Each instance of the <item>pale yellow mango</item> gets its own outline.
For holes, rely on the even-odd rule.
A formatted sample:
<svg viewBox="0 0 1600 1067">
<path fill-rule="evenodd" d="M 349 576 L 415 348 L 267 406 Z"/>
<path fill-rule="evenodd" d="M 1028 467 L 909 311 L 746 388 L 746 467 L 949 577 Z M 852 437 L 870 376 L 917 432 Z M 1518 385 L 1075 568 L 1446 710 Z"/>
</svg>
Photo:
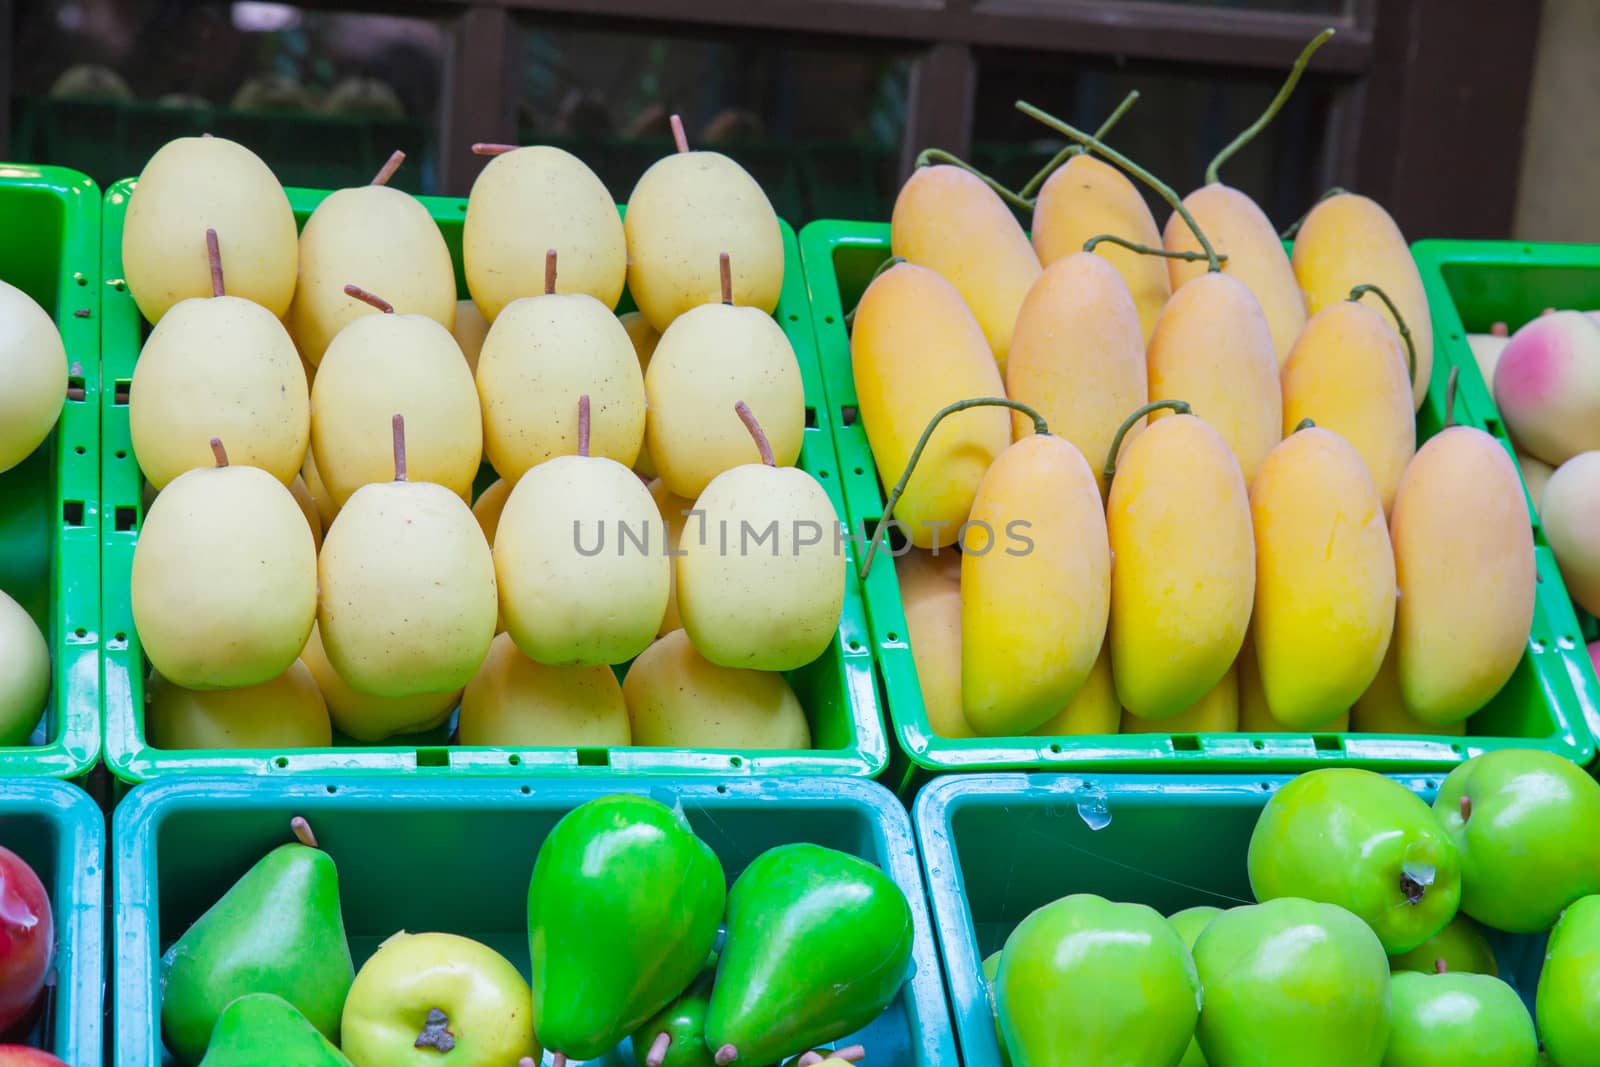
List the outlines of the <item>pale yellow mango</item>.
<svg viewBox="0 0 1600 1067">
<path fill-rule="evenodd" d="M 1517 463 L 1532 504 L 1534 515 L 1542 517 L 1544 509 L 1544 496 L 1546 488 L 1556 469 L 1543 461 L 1519 451 L 1516 456 Z"/>
<path fill-rule="evenodd" d="M 1375 678 L 1392 634 L 1395 612 L 1395 565 L 1379 493 L 1356 448 L 1334 432 L 1312 427 L 1289 435 L 1267 458 L 1250 493 L 1258 565 L 1251 639 L 1271 716 L 1292 730 L 1319 728 L 1348 710 Z"/>
<path fill-rule="evenodd" d="M 1222 679 L 1238 655 L 1251 614 L 1255 582 L 1255 556 L 1248 495 L 1237 461 L 1216 429 L 1191 414 L 1155 420 L 1124 453 L 1109 492 L 1106 514 L 1110 548 L 1113 554 L 1109 640 L 1116 688 L 1122 707 L 1146 719 L 1168 718 L 1195 704 Z"/>
<path fill-rule="evenodd" d="M 1069 703 L 1088 678 L 1103 642 L 1109 605 L 1111 565 L 1100 493 L 1087 463 L 1074 444 L 1051 434 L 1034 434 L 1010 446 L 994 461 L 979 486 L 962 555 L 962 709 L 975 732 L 987 736 L 1024 734 L 1048 720 Z"/>
<path fill-rule="evenodd" d="M 1218 254 L 1227 256 L 1221 271 L 1243 282 L 1256 298 L 1266 320 L 1279 367 L 1285 361 L 1308 316 L 1307 304 L 1279 235 L 1261 208 L 1246 193 L 1216 182 L 1192 192 L 1183 202 Z M 1176 212 L 1169 218 L 1164 231 L 1164 244 L 1168 251 L 1201 252 L 1201 245 L 1190 227 Z M 1209 271 L 1206 260 L 1166 260 L 1174 293 Z"/>
<path fill-rule="evenodd" d="M 1365 693 L 1356 701 L 1351 710 L 1349 728 L 1355 732 L 1392 734 L 1464 736 L 1467 724 L 1466 719 L 1444 724 L 1434 724 L 1422 722 L 1405 709 L 1400 690 L 1397 663 L 1398 643 L 1392 640 L 1377 675 Z"/>
<path fill-rule="evenodd" d="M 1218 683 L 1192 706 L 1173 716 L 1157 720 L 1148 720 L 1124 711 L 1121 720 L 1121 732 L 1129 734 L 1160 733 L 1164 734 L 1231 733 L 1239 729 L 1240 702 L 1239 685 L 1236 671 L 1230 668 Z"/>
<path fill-rule="evenodd" d="M 1103 735 L 1118 733 L 1122 710 L 1117 698 L 1109 653 L 1109 643 L 1102 648 L 1085 682 L 1067 706 L 1053 717 L 1030 732 L 1032 736 L 1048 737 L 1053 736 Z"/>
<path fill-rule="evenodd" d="M 944 559 L 960 560 L 956 552 L 942 552 L 938 557 L 914 548 L 895 562 L 906 627 L 906 639 L 911 649 L 924 706 L 934 736 L 962 739 L 976 736 L 963 714 L 961 700 L 961 631 L 962 609 L 958 567 L 953 574 L 941 564 Z"/>
<path fill-rule="evenodd" d="M 631 663 L 622 687 L 635 745 L 710 749 L 769 750 L 808 750 L 812 743 L 809 725 L 800 702 L 782 673 L 719 666 L 702 657 L 683 630 L 674 630 L 656 641 Z"/>
<path fill-rule="evenodd" d="M 1104 493 L 1104 463 L 1113 439 L 1126 415 L 1146 403 L 1147 377 L 1144 346 L 1136 311 L 1124 281 L 1111 264 L 1096 255 L 1079 252 L 1057 260 L 1042 274 L 1021 305 L 1006 370 L 1007 396 L 1030 405 L 1044 415 L 1052 432 L 1071 442 L 1082 452 Z M 1033 431 L 1032 420 L 1017 412 L 1013 417 L 1013 437 L 1019 441 Z M 1124 448 L 1143 424 L 1143 420 L 1124 438 Z"/>
<path fill-rule="evenodd" d="M 1148 247 L 1160 247 L 1162 238 L 1152 214 L 1141 192 L 1119 169 L 1084 152 L 1073 157 L 1050 176 L 1038 193 L 1032 221 L 1032 242 L 1042 265 L 1048 268 L 1058 261 L 1081 251 L 1089 238 L 1108 233 Z M 1147 341 L 1172 290 L 1168 266 L 1162 258 L 1136 252 L 1110 242 L 1101 242 L 1093 250 L 1119 273 L 1128 289 L 1138 315 L 1143 340 Z"/>
<path fill-rule="evenodd" d="M 1162 314 L 1147 350 L 1148 396 L 1155 400 L 1182 400 L 1219 433 L 1237 459 L 1248 489 L 1260 464 L 1282 438 L 1282 396 L 1278 364 L 1267 323 L 1253 294 L 1237 279 L 1227 274 L 1209 273 L 1177 289 Z M 1160 410 L 1151 416 L 1151 425 L 1170 414 Z"/>
<path fill-rule="evenodd" d="M 916 444 L 933 415 L 955 400 L 1004 396 L 1003 382 L 977 323 L 955 288 L 934 271 L 911 264 L 898 264 L 876 278 L 858 303 L 851 341 L 852 365 L 859 412 L 886 492 L 901 475 Z M 1002 407 L 983 407 L 948 416 L 932 436 L 894 512 L 912 544 L 923 549 L 953 545 L 968 515 L 982 474 L 1011 440 L 1010 414 Z"/>
<path fill-rule="evenodd" d="M 1306 217 L 1294 241 L 1293 268 L 1312 315 L 1331 303 L 1347 299 L 1352 288 L 1362 284 L 1378 285 L 1393 300 L 1411 333 L 1416 355 L 1413 383 L 1413 410 L 1420 409 L 1428 390 L 1434 351 L 1433 331 L 1427 298 L 1417 266 L 1403 235 L 1387 211 L 1370 198 L 1346 192 L 1319 202 Z M 1362 297 L 1399 330 L 1386 306 L 1374 293 Z"/>
<path fill-rule="evenodd" d="M 1487 703 L 1509 679 L 1523 655 L 1531 629 L 1536 583 L 1534 547 L 1525 494 L 1513 460 L 1493 437 L 1475 428 L 1456 426 L 1441 431 L 1420 447 L 1399 486 L 1390 521 L 1400 599 L 1395 624 L 1400 688 L 1405 706 L 1417 719 L 1440 726 L 1467 718 Z"/>
<path fill-rule="evenodd" d="M 1346 300 L 1325 306 L 1309 320 L 1282 370 L 1283 410 L 1282 430 L 1286 436 L 1307 417 L 1319 427 L 1337 433 L 1355 447 L 1375 483 L 1385 512 L 1392 507 L 1395 490 L 1415 451 L 1415 423 L 1404 346 L 1390 324 L 1367 305 Z"/>
<path fill-rule="evenodd" d="M 1237 676 L 1239 700 L 1239 732 L 1254 733 L 1298 732 L 1273 717 L 1267 704 L 1252 641 L 1247 637 L 1235 666 Z M 1316 728 L 1320 732 L 1344 732 L 1350 729 L 1350 714 L 1348 710 Z"/>
<path fill-rule="evenodd" d="M 1558 563 L 1567 592 L 1577 604 L 1592 614 L 1600 610 L 1600 547 L 1596 534 L 1600 527 L 1600 450 L 1580 453 L 1563 463 L 1550 478 L 1541 499 L 1545 533 Z"/>
<path fill-rule="evenodd" d="M 998 367 L 1004 372 L 1018 310 L 1042 269 L 1036 252 L 1008 206 L 983 181 L 957 166 L 940 165 L 918 168 L 900 189 L 891 216 L 891 247 L 893 254 L 943 275 L 957 289 L 979 323 Z"/>
<path fill-rule="evenodd" d="M 621 687 L 609 666 L 553 666 L 534 662 L 520 651 L 508 633 L 496 636 L 484 661 L 463 692 L 457 728 L 462 745 L 560 747 L 629 745 L 631 741 L 630 725 Z"/>
</svg>

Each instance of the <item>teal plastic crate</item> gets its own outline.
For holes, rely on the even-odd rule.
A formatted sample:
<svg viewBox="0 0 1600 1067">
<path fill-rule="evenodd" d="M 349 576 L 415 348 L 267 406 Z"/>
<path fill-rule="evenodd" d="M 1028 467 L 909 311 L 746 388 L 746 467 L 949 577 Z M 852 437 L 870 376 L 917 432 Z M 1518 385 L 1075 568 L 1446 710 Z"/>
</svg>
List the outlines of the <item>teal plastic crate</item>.
<svg viewBox="0 0 1600 1067">
<path fill-rule="evenodd" d="M 789 842 L 813 842 L 867 858 L 888 873 L 906 893 L 913 912 L 915 973 L 886 1012 L 857 1035 L 874 1067 L 947 1067 L 957 1060 L 909 817 L 891 795 L 877 784 L 846 778 L 746 779 L 718 785 L 702 780 L 621 778 L 602 782 L 550 777 L 521 784 L 490 779 L 341 778 L 244 780 L 236 777 L 169 779 L 136 787 L 114 813 L 113 836 L 118 863 L 114 896 L 118 921 L 114 1061 L 122 1067 L 167 1065 L 159 1039 L 159 954 L 268 849 L 290 840 L 289 819 L 307 817 L 320 843 L 338 863 L 343 915 L 358 967 L 394 931 L 447 931 L 480 940 L 505 955 L 528 976 L 527 891 L 538 846 L 563 814 L 590 799 L 615 793 L 646 795 L 682 807 L 696 833 L 717 853 L 730 882 L 765 849 Z M 632 1058 L 619 1051 L 592 1062 L 610 1067 L 630 1067 Z M 429 863 L 419 869 L 412 848 L 427 840 Z"/>
<path fill-rule="evenodd" d="M 1291 779 L 1287 776 L 1108 776 L 1089 779 L 1060 774 L 948 775 L 926 786 L 916 800 L 913 817 L 926 874 L 961 1054 L 965 1064 L 999 1064 L 999 1050 L 981 964 L 1031 911 L 1063 896 L 1080 892 L 1149 905 L 1165 915 L 1196 905 L 1227 907 L 1254 902 L 1246 869 L 1247 846 L 1256 820 L 1272 791 Z M 1492 934 L 1498 968 L 1532 1008 L 1546 937 Z M 1430 803 L 1442 776 L 1398 778 Z"/>
<path fill-rule="evenodd" d="M 891 556 L 881 553 L 863 585 L 883 696 L 896 744 L 885 782 L 906 795 L 932 774 L 950 771 L 1084 769 L 1151 772 L 1296 771 L 1331 765 L 1361 766 L 1379 770 L 1444 770 L 1486 750 L 1507 747 L 1544 748 L 1585 764 L 1596 756 L 1591 724 L 1600 729 L 1600 693 L 1551 552 L 1535 530 L 1539 586 L 1527 653 L 1502 691 L 1469 721 L 1466 737 L 1345 733 L 1128 734 L 1084 736 L 954 739 L 933 735 L 922 699 Z M 800 238 L 823 377 L 852 529 L 871 531 L 882 516 L 884 493 L 863 425 L 858 421 L 849 340 L 843 320 L 889 252 L 889 224 L 825 221 L 805 226 Z M 1420 442 L 1442 427 L 1446 374 L 1435 372 L 1416 423 Z M 1469 392 L 1455 401 L 1457 422 L 1477 426 L 1482 404 Z"/>
<path fill-rule="evenodd" d="M 101 480 L 111 518 L 103 533 L 103 610 L 110 633 L 105 660 L 106 763 L 119 780 L 132 783 L 165 774 L 361 773 L 412 770 L 434 773 L 503 774 L 700 774 L 721 776 L 830 774 L 875 777 L 888 764 L 888 745 L 877 698 L 864 602 L 851 560 L 837 637 L 817 661 L 787 675 L 809 718 L 815 748 L 807 750 L 678 749 L 637 747 L 557 748 L 451 746 L 448 727 L 428 735 L 390 739 L 386 745 L 362 746 L 337 737 L 335 747 L 325 749 L 205 751 L 160 750 L 148 745 L 143 730 L 145 664 L 133 625 L 129 589 L 132 560 L 142 518 L 141 475 L 130 444 L 127 390 L 146 327 L 121 275 L 122 225 L 134 179 L 120 181 L 107 192 L 103 232 L 106 376 L 101 415 L 105 442 Z M 782 222 L 786 272 L 775 317 L 793 345 L 801 370 L 806 400 L 806 424 L 799 466 L 817 476 L 842 520 L 845 515 L 831 433 L 794 231 Z M 460 245 L 466 200 L 419 197 L 440 227 L 456 267 L 459 296 L 466 298 Z M 287 193 L 300 224 L 329 192 L 292 188 Z M 633 308 L 626 292 L 620 310 Z"/>
<path fill-rule="evenodd" d="M 56 936 L 53 988 L 47 984 L 45 1007 L 22 1043 L 46 1049 L 72 1067 L 95 1067 L 102 1063 L 105 911 L 104 904 L 106 865 L 105 824 L 102 813 L 89 796 L 74 784 L 56 781 L 12 779 L 0 791 L 0 845 L 16 853 L 34 869 L 49 894 Z"/>
<path fill-rule="evenodd" d="M 99 589 L 100 486 L 99 481 L 100 294 L 99 289 L 100 193 L 84 175 L 63 168 L 0 164 L 0 278 L 24 291 L 52 316 L 61 332 L 69 361 L 68 392 L 57 427 L 30 457 L 0 476 L 0 587 L 28 611 L 46 637 L 52 658 L 52 688 L 46 712 L 26 745 L 0 749 L 0 776 L 81 777 L 95 764 L 100 748 L 99 707 L 100 612 Z"/>
</svg>

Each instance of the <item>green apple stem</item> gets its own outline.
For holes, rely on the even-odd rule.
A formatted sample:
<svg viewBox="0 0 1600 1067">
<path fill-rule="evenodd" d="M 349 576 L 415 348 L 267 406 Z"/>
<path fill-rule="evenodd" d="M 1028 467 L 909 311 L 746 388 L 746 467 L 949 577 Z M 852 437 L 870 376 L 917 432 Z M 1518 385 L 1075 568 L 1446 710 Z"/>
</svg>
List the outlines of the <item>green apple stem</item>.
<svg viewBox="0 0 1600 1067">
<path fill-rule="evenodd" d="M 719 254 L 720 291 L 722 304 L 730 306 L 733 304 L 733 298 L 730 254 L 724 251 Z"/>
<path fill-rule="evenodd" d="M 676 150 L 679 153 L 686 153 L 690 150 L 681 116 L 675 113 L 670 116 L 669 122 Z"/>
<path fill-rule="evenodd" d="M 1458 381 L 1459 366 L 1451 366 L 1446 383 L 1445 398 L 1445 414 L 1442 428 L 1447 429 L 1455 425 L 1454 414 L 1455 399 Z"/>
<path fill-rule="evenodd" d="M 1405 320 L 1392 300 L 1380 287 L 1372 284 L 1361 284 L 1352 288 L 1348 297 L 1350 301 L 1359 302 L 1364 295 L 1369 292 L 1376 294 L 1387 308 L 1398 326 L 1398 331 L 1406 346 L 1408 357 L 1408 379 L 1414 378 L 1416 373 L 1416 356 L 1415 343 Z"/>
<path fill-rule="evenodd" d="M 558 256 L 557 249 L 547 249 L 545 260 L 544 283 L 544 295 L 552 295 L 556 293 L 557 265 Z"/>
<path fill-rule="evenodd" d="M 372 180 L 371 185 L 380 186 L 386 185 L 406 159 L 406 155 L 402 150 L 394 150 Z"/>
<path fill-rule="evenodd" d="M 775 456 L 768 438 L 747 403 L 742 400 L 736 403 L 735 408 L 736 413 L 753 439 L 759 451 L 762 464 L 769 467 L 775 467 Z"/>
<path fill-rule="evenodd" d="M 1335 196 L 1345 194 L 1348 190 L 1339 186 L 1332 186 L 1318 197 L 1310 209 L 1286 229 L 1280 233 L 1280 239 L 1286 241 L 1292 241 L 1296 236 L 1317 205 Z"/>
<path fill-rule="evenodd" d="M 1307 417 L 1301 420 L 1290 433 L 1297 433 L 1304 429 L 1314 428 L 1316 424 L 1312 418 Z"/>
<path fill-rule="evenodd" d="M 589 394 L 584 394 L 579 397 L 578 408 L 578 431 L 577 454 L 582 457 L 588 457 L 590 452 L 591 419 Z"/>
<path fill-rule="evenodd" d="M 891 255 L 879 264 L 869 279 L 865 288 L 869 288 L 876 279 L 894 266 L 908 261 L 903 257 Z M 853 328 L 853 324 L 859 307 L 859 299 L 858 297 L 857 306 L 843 316 L 843 321 L 847 331 Z"/>
<path fill-rule="evenodd" d="M 428 1010 L 424 1026 L 414 1042 L 414 1048 L 432 1048 L 441 1053 L 448 1053 L 455 1047 L 456 1038 L 448 1029 L 449 1019 L 446 1013 L 439 1008 L 435 1007 Z"/>
<path fill-rule="evenodd" d="M 713 1058 L 718 1067 L 726 1067 L 737 1059 L 737 1050 L 735 1046 L 731 1044 L 725 1044 L 716 1050 Z"/>
<path fill-rule="evenodd" d="M 508 153 L 517 150 L 520 146 L 512 144 L 476 142 L 471 145 L 471 150 L 475 155 L 494 156 Z"/>
<path fill-rule="evenodd" d="M 346 284 L 343 289 L 346 295 L 365 303 L 387 314 L 394 314 L 395 310 L 392 304 L 380 297 L 354 284 Z"/>
<path fill-rule="evenodd" d="M 1190 261 L 1209 260 L 1208 256 L 1205 252 L 1182 251 L 1174 251 L 1153 247 L 1128 240 L 1119 236 L 1107 233 L 1094 236 L 1085 241 L 1082 251 L 1093 252 L 1099 243 L 1110 242 L 1140 254 Z M 1217 254 L 1218 263 L 1227 261 L 1226 254 Z"/>
<path fill-rule="evenodd" d="M 214 229 L 208 228 L 206 232 L 206 241 L 211 280 L 214 298 L 225 295 L 225 290 L 218 235 Z"/>
<path fill-rule="evenodd" d="M 1215 184 L 1220 181 L 1218 172 L 1221 165 L 1244 147 L 1272 121 L 1292 93 L 1312 56 L 1336 31 L 1330 27 L 1323 30 L 1306 45 L 1295 62 L 1282 86 L 1262 114 L 1214 157 L 1206 169 L 1205 178 L 1207 184 Z"/>
<path fill-rule="evenodd" d="M 229 459 L 221 439 L 217 437 L 212 437 L 209 442 L 215 461 L 216 467 L 220 468 L 229 466 Z"/>
<path fill-rule="evenodd" d="M 1086 151 L 1082 145 L 1074 143 L 1063 148 L 1019 190 L 1019 196 L 1032 206 L 1036 205 L 1038 192 L 1049 177 L 1067 160 Z M 1121 102 L 1094 133 L 1096 138 L 1104 140 L 1126 113 L 1141 98 L 1138 90 L 1132 90 Z"/>
<path fill-rule="evenodd" d="M 395 472 L 395 482 L 407 482 L 406 446 L 403 414 L 396 413 L 392 418 L 393 449 Z"/>
<path fill-rule="evenodd" d="M 1027 416 L 1034 422 L 1034 433 L 1044 435 L 1050 433 L 1046 421 L 1036 409 L 1022 402 L 1002 397 L 983 397 L 965 399 L 951 403 L 933 415 L 912 451 L 905 468 L 891 490 L 885 504 L 883 515 L 875 528 L 872 540 L 864 556 L 859 573 L 860 579 L 865 580 L 893 517 L 894 508 L 905 491 L 922 454 L 939 424 L 950 415 L 973 408 L 995 406 L 1010 408 Z"/>
<path fill-rule="evenodd" d="M 1177 414 L 1190 414 L 1192 410 L 1190 403 L 1180 400 L 1162 400 L 1143 405 L 1125 419 L 1114 436 L 1103 471 L 1108 493 L 1116 472 L 1116 463 L 1124 437 L 1138 420 L 1155 411 L 1168 408 Z"/>
<path fill-rule="evenodd" d="M 296 816 L 291 819 L 290 827 L 294 835 L 299 842 L 307 847 L 318 848 L 318 843 L 308 821 L 303 816 Z"/>
<path fill-rule="evenodd" d="M 663 1031 L 657 1034 L 650 1047 L 645 1058 L 645 1067 L 660 1067 L 664 1061 L 670 1045 L 671 1038 L 669 1032 Z"/>
</svg>

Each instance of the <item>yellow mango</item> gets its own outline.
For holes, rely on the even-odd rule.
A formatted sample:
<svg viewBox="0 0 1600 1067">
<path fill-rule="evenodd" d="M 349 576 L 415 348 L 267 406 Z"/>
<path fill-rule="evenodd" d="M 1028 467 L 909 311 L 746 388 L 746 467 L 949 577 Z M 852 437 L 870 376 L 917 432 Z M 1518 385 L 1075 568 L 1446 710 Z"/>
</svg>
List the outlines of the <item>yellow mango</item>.
<svg viewBox="0 0 1600 1067">
<path fill-rule="evenodd" d="M 963 714 L 961 700 L 961 639 L 962 607 L 958 570 L 953 577 L 943 561 L 961 559 L 954 551 L 936 556 L 913 548 L 896 562 L 896 572 L 909 642 L 916 669 L 924 706 L 933 734 L 949 738 L 970 738 L 976 736 Z"/>
<path fill-rule="evenodd" d="M 1413 410 L 1419 409 L 1428 390 L 1433 358 L 1433 333 L 1427 298 L 1417 267 L 1403 235 L 1387 211 L 1367 197 L 1344 192 L 1322 201 L 1310 211 L 1296 237 L 1293 250 L 1293 268 L 1312 315 L 1334 302 L 1345 300 L 1353 287 L 1363 284 L 1377 285 L 1394 302 L 1411 333 L 1416 355 L 1413 383 Z M 1374 294 L 1363 297 L 1399 331 L 1390 312 Z"/>
<path fill-rule="evenodd" d="M 1109 492 L 1106 520 L 1113 559 L 1109 637 L 1116 691 L 1123 707 L 1146 719 L 1166 719 L 1193 705 L 1220 681 L 1235 660 L 1248 628 L 1255 587 L 1255 554 L 1248 496 L 1240 468 L 1221 435 L 1195 415 L 1179 414 L 1153 421 L 1123 454 Z"/>
<path fill-rule="evenodd" d="M 956 400 L 1005 395 L 1001 377 L 978 325 L 957 290 L 935 271 L 909 263 L 896 265 L 873 281 L 859 301 L 851 341 L 853 372 L 860 415 L 885 488 L 899 479 L 919 438 L 935 413 Z M 1001 407 L 981 407 L 946 417 L 932 436 L 894 513 L 913 545 L 924 548 L 954 544 L 985 471 L 1011 440 L 1009 414 Z"/>
<path fill-rule="evenodd" d="M 1358 732 L 1371 733 L 1461 736 L 1465 734 L 1467 723 L 1465 719 L 1445 724 L 1434 724 L 1422 722 L 1406 710 L 1401 696 L 1396 658 L 1399 643 L 1392 640 L 1377 675 L 1365 693 L 1356 701 L 1349 714 L 1349 729 Z"/>
<path fill-rule="evenodd" d="M 1236 670 L 1230 668 L 1218 683 L 1193 705 L 1173 716 L 1157 720 L 1148 720 L 1124 711 L 1121 722 L 1121 732 L 1129 734 L 1154 733 L 1174 734 L 1235 732 L 1239 729 L 1240 707 L 1239 683 Z"/>
<path fill-rule="evenodd" d="M 1252 641 L 1247 637 L 1235 666 L 1237 676 L 1239 707 L 1238 731 L 1250 733 L 1298 732 L 1272 716 L 1267 704 Z M 1350 729 L 1350 715 L 1347 710 L 1317 728 L 1319 732 L 1344 732 Z"/>
<path fill-rule="evenodd" d="M 1275 228 L 1259 206 L 1249 196 L 1225 184 L 1213 183 L 1194 191 L 1183 202 L 1218 254 L 1227 256 L 1221 271 L 1245 284 L 1257 300 L 1268 327 L 1277 363 L 1281 367 L 1308 318 L 1307 305 L 1290 259 Z M 1164 246 L 1168 251 L 1201 252 L 1201 245 L 1186 222 L 1174 212 L 1164 229 Z M 1173 293 L 1208 273 L 1206 260 L 1167 259 Z"/>
<path fill-rule="evenodd" d="M 1112 441 L 1125 415 L 1146 403 L 1147 373 L 1139 320 L 1125 282 L 1110 263 L 1093 254 L 1079 252 L 1054 262 L 1032 287 L 1019 312 L 1006 371 L 1006 396 L 1033 406 L 1047 419 L 1052 432 L 1075 444 L 1085 456 L 1104 493 L 1103 466 Z M 1019 441 L 1033 431 L 1032 420 L 1017 412 L 1013 417 L 1013 437 Z"/>
<path fill-rule="evenodd" d="M 982 180 L 957 166 L 940 165 L 918 168 L 900 189 L 891 217 L 892 254 L 935 271 L 950 281 L 967 303 L 980 326 L 999 368 L 1004 371 L 1018 310 L 1042 269 L 1033 247 L 1008 206 Z"/>
<path fill-rule="evenodd" d="M 1395 625 L 1400 689 L 1405 706 L 1418 720 L 1439 725 L 1463 720 L 1481 708 L 1506 683 L 1519 662 L 1530 634 L 1536 583 L 1534 548 L 1524 491 L 1514 461 L 1493 437 L 1475 428 L 1456 426 L 1443 430 L 1421 446 L 1402 479 L 1390 520 L 1400 598 Z"/>
<path fill-rule="evenodd" d="M 1273 342 L 1259 304 L 1243 283 L 1227 274 L 1209 273 L 1176 291 L 1161 316 L 1147 350 L 1148 394 L 1152 400 L 1187 400 L 1194 414 L 1216 429 L 1236 457 L 1248 489 L 1260 464 L 1282 438 L 1282 397 L 1278 363 L 1273 354 Z M 1169 414 L 1163 411 L 1151 414 L 1151 425 Z"/>
<path fill-rule="evenodd" d="M 1051 434 L 1034 434 L 1008 447 L 995 461 L 980 483 L 963 549 L 961 584 L 962 612 L 961 663 L 962 709 L 975 731 L 986 736 L 1024 734 L 1057 714 L 1085 683 L 1103 642 L 1109 602 L 1110 560 L 1100 493 L 1085 458 L 1069 441 Z"/>
<path fill-rule="evenodd" d="M 1118 168 L 1082 152 L 1054 172 L 1039 191 L 1032 221 L 1032 241 L 1041 264 L 1048 268 L 1058 261 L 1081 251 L 1088 238 L 1107 233 L 1150 247 L 1160 247 L 1161 235 L 1143 195 Z M 1138 314 L 1143 339 L 1146 343 L 1172 290 L 1168 266 L 1161 258 L 1138 253 L 1109 242 L 1098 244 L 1093 252 L 1111 265 L 1125 282 Z"/>
<path fill-rule="evenodd" d="M 1366 304 L 1345 300 L 1324 307 L 1309 320 L 1282 370 L 1283 413 L 1282 428 L 1286 436 L 1306 417 L 1347 440 L 1362 458 L 1378 490 L 1385 513 L 1392 507 L 1395 490 L 1415 451 L 1415 425 L 1405 347 L 1388 322 Z"/>
<path fill-rule="evenodd" d="M 1379 493 L 1357 450 L 1334 431 L 1310 427 L 1292 434 L 1265 460 L 1250 495 L 1258 566 L 1251 637 L 1268 708 L 1274 718 L 1292 730 L 1319 728 L 1349 709 L 1374 680 L 1391 637 L 1395 612 L 1395 567 Z"/>
<path fill-rule="evenodd" d="M 1069 704 L 1053 717 L 1030 732 L 1035 737 L 1117 734 L 1122 713 L 1115 690 L 1109 653 L 1109 643 L 1102 648 L 1088 677 Z"/>
</svg>

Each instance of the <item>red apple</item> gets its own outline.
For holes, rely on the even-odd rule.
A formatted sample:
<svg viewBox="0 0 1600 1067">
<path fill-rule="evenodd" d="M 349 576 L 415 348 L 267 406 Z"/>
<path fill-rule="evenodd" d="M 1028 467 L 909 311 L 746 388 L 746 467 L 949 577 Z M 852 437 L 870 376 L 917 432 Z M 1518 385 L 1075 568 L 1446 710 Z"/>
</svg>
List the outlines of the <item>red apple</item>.
<svg viewBox="0 0 1600 1067">
<path fill-rule="evenodd" d="M 45 1051 L 30 1047 L 14 1045 L 0 1045 L 0 1067 L 69 1067 L 62 1060 Z"/>
<path fill-rule="evenodd" d="M 34 871 L 11 850 L 0 847 L 0 1033 L 9 1028 L 32 1008 L 40 993 L 52 961 L 54 944 L 53 916 L 47 893 Z M 0 1050 L 0 1064 L 8 1063 L 4 1052 Z"/>
</svg>

